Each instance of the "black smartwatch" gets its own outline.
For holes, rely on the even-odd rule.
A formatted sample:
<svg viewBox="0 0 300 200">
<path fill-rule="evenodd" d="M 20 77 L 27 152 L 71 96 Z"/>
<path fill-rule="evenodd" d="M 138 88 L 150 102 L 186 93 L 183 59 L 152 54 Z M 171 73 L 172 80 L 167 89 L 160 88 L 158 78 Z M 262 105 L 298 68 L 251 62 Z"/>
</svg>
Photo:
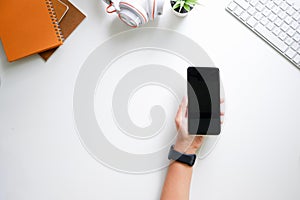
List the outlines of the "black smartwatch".
<svg viewBox="0 0 300 200">
<path fill-rule="evenodd" d="M 193 166 L 195 162 L 196 158 L 196 155 L 194 154 L 184 154 L 179 152 L 175 150 L 174 151 L 174 146 L 173 144 L 170 148 L 170 150 L 168 155 L 168 159 L 171 160 L 177 161 L 188 165 L 191 166 Z"/>
</svg>

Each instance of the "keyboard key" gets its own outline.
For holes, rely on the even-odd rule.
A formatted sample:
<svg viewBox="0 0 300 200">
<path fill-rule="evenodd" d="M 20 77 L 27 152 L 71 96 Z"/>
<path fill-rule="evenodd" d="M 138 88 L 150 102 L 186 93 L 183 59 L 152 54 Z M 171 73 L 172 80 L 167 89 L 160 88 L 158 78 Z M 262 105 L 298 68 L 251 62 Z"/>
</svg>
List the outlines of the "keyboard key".
<svg viewBox="0 0 300 200">
<path fill-rule="evenodd" d="M 286 16 L 287 18 L 287 14 L 283 11 L 282 11 L 278 13 L 278 15 L 281 19 L 285 19 Z"/>
<path fill-rule="evenodd" d="M 272 9 L 273 7 L 274 6 L 275 6 L 273 2 L 271 1 L 269 1 L 266 5 L 267 8 Z"/>
<path fill-rule="evenodd" d="M 295 50 L 295 51 L 299 48 L 299 44 L 297 42 L 293 42 L 291 46 L 291 48 Z"/>
<path fill-rule="evenodd" d="M 250 15 L 254 15 L 254 14 L 256 11 L 254 7 L 251 7 L 247 10 Z"/>
<path fill-rule="evenodd" d="M 263 17 L 260 21 L 261 24 L 265 26 L 267 23 L 268 25 L 269 20 L 267 18 Z M 270 21 L 270 23 L 271 23 L 271 22 Z"/>
<path fill-rule="evenodd" d="M 262 13 L 263 15 L 267 17 L 269 14 L 270 16 L 271 10 L 267 9 L 266 9 L 264 9 Z"/>
<path fill-rule="evenodd" d="M 278 36 L 280 32 L 280 29 L 277 27 L 276 26 L 273 30 L 274 35 Z"/>
<path fill-rule="evenodd" d="M 286 54 L 289 58 L 293 58 L 297 53 L 297 52 L 290 48 L 286 51 L 285 55 Z"/>
<path fill-rule="evenodd" d="M 280 32 L 278 36 L 281 40 L 285 40 L 285 39 L 287 36 L 287 34 L 283 32 Z"/>
<path fill-rule="evenodd" d="M 258 3 L 258 0 L 251 0 L 250 3 L 253 7 L 254 6 Z"/>
<path fill-rule="evenodd" d="M 298 22 L 294 21 L 293 20 L 291 24 L 290 24 L 293 29 L 297 29 L 298 25 Z"/>
<path fill-rule="evenodd" d="M 280 40 L 274 35 L 263 26 L 264 25 L 258 24 L 255 28 L 255 30 L 259 33 L 271 43 L 281 51 L 284 52 L 288 47 L 284 42 Z"/>
<path fill-rule="evenodd" d="M 296 1 L 295 3 L 295 0 L 294 1 L 294 2 L 293 6 L 296 11 L 299 11 L 300 9 L 300 4 Z"/>
<path fill-rule="evenodd" d="M 235 15 L 236 14 L 238 16 L 240 16 L 243 11 L 243 9 L 241 7 L 237 6 L 235 7 L 237 8 L 233 11 Z"/>
<path fill-rule="evenodd" d="M 300 60 L 300 55 L 298 53 L 293 59 L 294 62 L 298 64 L 299 64 Z"/>
<path fill-rule="evenodd" d="M 255 5 L 256 9 L 257 10 L 260 12 L 264 9 L 264 5 L 259 2 L 258 2 L 256 6 Z"/>
<path fill-rule="evenodd" d="M 234 0 L 235 2 L 236 3 L 245 10 L 249 7 L 248 1 L 247 3 L 245 0 Z"/>
<path fill-rule="evenodd" d="M 232 11 L 237 7 L 237 4 L 233 2 L 232 2 L 228 5 L 228 9 Z"/>
<path fill-rule="evenodd" d="M 285 33 L 289 28 L 289 26 L 285 23 L 283 23 L 280 28 L 281 28 L 281 31 L 282 29 Z"/>
<path fill-rule="evenodd" d="M 273 2 L 278 6 L 278 4 L 279 6 L 282 1 L 283 0 L 274 0 Z"/>
<path fill-rule="evenodd" d="M 292 6 L 295 0 L 286 0 L 286 3 L 291 6 L 291 4 Z M 277 1 L 279 0 L 276 0 Z M 274 1 L 275 1 L 275 0 L 274 0 Z"/>
<path fill-rule="evenodd" d="M 247 12 L 243 12 L 240 17 L 243 21 L 246 21 L 250 16 Z"/>
<path fill-rule="evenodd" d="M 290 46 L 293 42 L 293 41 L 294 40 L 289 37 L 288 36 L 285 40 L 285 43 Z"/>
<path fill-rule="evenodd" d="M 289 15 L 293 15 L 295 13 L 295 9 L 292 8 L 294 7 L 289 7 L 287 10 L 287 14 Z"/>
<path fill-rule="evenodd" d="M 271 22 L 267 24 L 266 27 L 267 29 L 271 31 L 274 27 L 274 24 Z"/>
<path fill-rule="evenodd" d="M 289 16 L 288 16 L 283 20 L 288 24 L 289 24 L 294 20 Z"/>
<path fill-rule="evenodd" d="M 297 32 L 293 29 L 291 28 L 290 28 L 286 33 L 291 37 Z"/>
<path fill-rule="evenodd" d="M 277 14 L 280 10 L 281 9 L 277 6 L 274 6 L 272 10 L 273 13 Z"/>
<path fill-rule="evenodd" d="M 284 2 L 283 1 L 280 5 L 280 8 L 285 11 L 288 7 L 288 4 Z"/>
<path fill-rule="evenodd" d="M 275 25 L 278 26 L 279 26 L 284 22 L 279 18 L 278 17 L 275 21 Z"/>
<path fill-rule="evenodd" d="M 297 12 L 295 12 L 292 17 L 297 21 L 300 19 L 300 14 Z"/>
<path fill-rule="evenodd" d="M 271 13 L 268 17 L 270 21 L 274 22 L 277 16 L 273 13 Z"/>
<path fill-rule="evenodd" d="M 257 12 L 254 16 L 255 19 L 259 20 L 264 16 L 259 12 Z"/>
<path fill-rule="evenodd" d="M 300 34 L 297 32 L 293 37 L 294 40 L 298 42 L 300 41 Z"/>
<path fill-rule="evenodd" d="M 257 21 L 257 20 L 252 17 L 250 17 L 247 21 L 246 23 L 250 26 L 253 27 L 256 25 Z"/>
</svg>

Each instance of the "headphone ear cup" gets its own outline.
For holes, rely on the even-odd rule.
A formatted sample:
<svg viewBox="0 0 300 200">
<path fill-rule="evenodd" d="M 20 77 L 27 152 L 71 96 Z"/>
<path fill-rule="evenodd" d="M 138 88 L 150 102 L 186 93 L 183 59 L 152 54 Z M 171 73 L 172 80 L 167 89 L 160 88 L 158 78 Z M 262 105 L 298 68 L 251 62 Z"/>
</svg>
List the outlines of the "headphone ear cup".
<svg viewBox="0 0 300 200">
<path fill-rule="evenodd" d="M 142 24 L 143 24 L 147 23 L 149 19 L 147 13 L 147 11 L 143 8 L 144 7 L 137 2 L 138 1 L 126 0 L 124 1 L 120 1 L 119 3 L 120 11 L 120 13 L 122 9 L 125 9 L 131 12 L 135 15 L 141 20 Z"/>
</svg>

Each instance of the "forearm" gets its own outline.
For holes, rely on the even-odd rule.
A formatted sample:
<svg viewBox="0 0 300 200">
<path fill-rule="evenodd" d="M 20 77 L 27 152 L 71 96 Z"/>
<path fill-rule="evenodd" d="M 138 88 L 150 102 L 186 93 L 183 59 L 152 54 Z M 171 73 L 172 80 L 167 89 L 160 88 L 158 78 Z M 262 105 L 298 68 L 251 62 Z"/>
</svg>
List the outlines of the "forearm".
<svg viewBox="0 0 300 200">
<path fill-rule="evenodd" d="M 189 198 L 189 193 L 192 174 L 192 167 L 182 163 L 172 161 L 172 162 L 169 167 L 165 180 L 164 186 L 163 187 L 161 196 L 161 200 L 188 200 Z"/>
<path fill-rule="evenodd" d="M 189 198 L 190 187 L 193 168 L 189 165 L 193 165 L 195 160 L 195 155 L 190 155 L 196 153 L 197 149 L 199 149 L 203 141 L 203 136 L 193 136 L 188 133 L 187 126 L 187 102 L 186 97 L 184 97 L 179 107 L 175 120 L 176 126 L 178 133 L 176 142 L 174 146 L 172 146 L 170 150 L 171 154 L 169 154 L 168 158 L 177 160 L 179 161 L 171 161 L 168 170 L 162 190 L 161 196 L 161 200 L 188 200 Z M 182 158 L 191 158 L 191 162 L 187 162 L 181 159 L 181 153 L 182 154 L 191 154 L 189 155 L 184 155 Z M 180 154 L 179 159 L 177 156 L 173 157 L 174 151 L 176 155 Z"/>
</svg>

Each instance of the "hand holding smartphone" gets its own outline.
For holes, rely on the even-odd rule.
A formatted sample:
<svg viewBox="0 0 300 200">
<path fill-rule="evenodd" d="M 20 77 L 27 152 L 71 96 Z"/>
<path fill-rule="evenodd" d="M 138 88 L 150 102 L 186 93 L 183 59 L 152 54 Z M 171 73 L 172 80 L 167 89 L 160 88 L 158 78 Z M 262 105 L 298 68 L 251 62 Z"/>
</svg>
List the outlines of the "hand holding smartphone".
<svg viewBox="0 0 300 200">
<path fill-rule="evenodd" d="M 187 82 L 188 96 L 188 128 L 189 134 L 194 135 L 219 135 L 221 131 L 220 118 L 220 86 L 219 69 L 212 67 L 189 67 L 187 70 L 187 76 L 188 84 Z"/>
</svg>

